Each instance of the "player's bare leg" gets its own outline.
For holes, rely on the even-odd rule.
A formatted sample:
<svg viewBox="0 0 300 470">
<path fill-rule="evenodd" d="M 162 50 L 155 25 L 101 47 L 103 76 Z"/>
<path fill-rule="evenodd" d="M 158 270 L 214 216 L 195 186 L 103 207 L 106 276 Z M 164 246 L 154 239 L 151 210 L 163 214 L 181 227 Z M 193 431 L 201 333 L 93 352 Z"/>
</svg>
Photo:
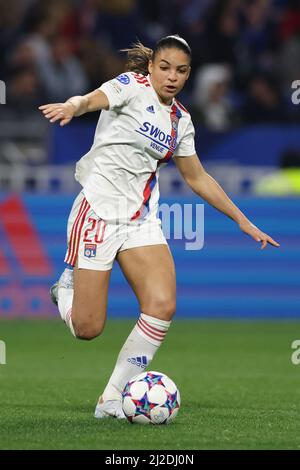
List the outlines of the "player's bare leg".
<svg viewBox="0 0 300 470">
<path fill-rule="evenodd" d="M 167 245 L 154 245 L 124 250 L 118 254 L 117 259 L 123 272 L 134 291 L 139 302 L 142 313 L 120 352 L 113 372 L 100 400 L 105 402 L 110 400 L 121 401 L 121 393 L 127 381 L 144 370 L 148 366 L 162 342 L 170 325 L 176 306 L 176 284 L 174 262 Z M 104 417 L 97 415 L 96 407 L 95 417 Z"/>
<path fill-rule="evenodd" d="M 76 335 L 79 339 L 92 339 L 100 335 L 104 329 L 106 318 L 107 302 L 109 282 L 111 270 L 105 271 L 82 269 L 75 267 L 74 272 L 74 295 L 72 307 L 72 321 Z"/>
<path fill-rule="evenodd" d="M 108 289 L 111 270 L 105 271 L 101 271 L 82 269 L 75 267 L 74 270 L 66 269 L 59 280 L 56 290 L 58 307 L 62 318 L 69 327 L 74 336 L 80 339 L 92 339 L 101 334 L 105 325 L 106 315 Z"/>
<path fill-rule="evenodd" d="M 141 311 L 145 314 L 162 320 L 171 321 L 176 309 L 176 278 L 174 262 L 170 251 L 168 245 L 162 244 L 163 245 L 144 246 L 122 251 L 118 254 L 117 259 L 122 270 L 127 280 L 134 291 L 139 302 Z"/>
</svg>

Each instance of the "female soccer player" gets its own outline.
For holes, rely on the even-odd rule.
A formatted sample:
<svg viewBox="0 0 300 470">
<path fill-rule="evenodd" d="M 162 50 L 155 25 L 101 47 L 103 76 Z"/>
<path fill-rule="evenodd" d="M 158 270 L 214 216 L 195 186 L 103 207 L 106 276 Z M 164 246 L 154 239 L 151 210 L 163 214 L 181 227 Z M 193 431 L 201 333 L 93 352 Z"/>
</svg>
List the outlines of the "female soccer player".
<svg viewBox="0 0 300 470">
<path fill-rule="evenodd" d="M 158 183 L 158 174 L 160 166 L 172 158 L 189 187 L 204 200 L 234 220 L 242 230 L 265 248 L 268 243 L 278 248 L 279 244 L 252 224 L 228 197 L 214 179 L 206 173 L 195 151 L 194 142 L 194 129 L 189 112 L 174 98 L 182 89 L 190 74 L 191 50 L 186 41 L 178 36 L 168 36 L 158 41 L 154 52 L 139 43 L 127 51 L 128 56 L 127 71 L 87 95 L 70 97 L 65 103 L 46 104 L 39 108 L 52 123 L 59 121 L 61 126 L 68 124 L 72 118 L 88 112 L 102 110 L 91 149 L 77 164 L 75 177 L 83 188 L 75 200 L 68 221 L 68 247 L 65 261 L 68 265 L 58 281 L 51 289 L 52 297 L 58 306 L 61 316 L 75 337 L 83 339 L 93 339 L 102 333 L 105 324 L 108 286 L 113 262 L 117 260 L 139 302 L 141 313 L 137 322 L 120 352 L 111 377 L 96 406 L 95 417 L 100 418 L 111 416 L 122 418 L 121 393 L 127 381 L 147 367 L 161 344 L 168 330 L 175 311 L 176 293 L 174 263 L 157 216 L 159 194 Z"/>
</svg>

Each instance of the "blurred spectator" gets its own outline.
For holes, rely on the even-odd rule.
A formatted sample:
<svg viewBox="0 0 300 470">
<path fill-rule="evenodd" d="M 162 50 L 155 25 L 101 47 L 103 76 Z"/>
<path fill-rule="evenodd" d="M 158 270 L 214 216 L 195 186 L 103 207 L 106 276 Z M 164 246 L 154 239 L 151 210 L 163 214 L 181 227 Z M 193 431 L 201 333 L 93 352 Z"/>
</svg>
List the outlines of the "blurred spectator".
<svg viewBox="0 0 300 470">
<path fill-rule="evenodd" d="M 280 169 L 277 171 L 260 179 L 255 186 L 255 192 L 260 195 L 267 195 L 280 196 L 295 195 L 300 196 L 300 150 L 288 150 L 282 154 L 280 165 Z"/>
<path fill-rule="evenodd" d="M 235 0 L 227 1 L 217 0 L 208 11 L 207 18 L 205 24 L 205 33 L 203 39 L 203 61 L 210 63 L 224 63 L 232 65 L 235 65 L 237 60 L 237 48 L 236 50 L 240 32 L 240 28 L 238 4 Z M 196 42 L 194 47 L 197 47 Z"/>
<path fill-rule="evenodd" d="M 245 73 L 247 71 L 251 73 L 256 68 L 269 69 L 273 64 L 273 50 L 276 39 L 276 29 L 272 13 L 270 0 L 249 0 L 244 3 L 242 10 L 242 26 L 239 39 L 239 54 L 240 64 L 243 68 Z"/>
<path fill-rule="evenodd" d="M 195 80 L 193 98 L 194 115 L 197 115 L 200 121 L 209 129 L 219 132 L 223 132 L 229 130 L 233 124 L 233 110 L 228 96 L 229 84 L 231 77 L 231 69 L 227 66 L 217 64 L 213 64 L 202 67 L 197 73 Z"/>
<path fill-rule="evenodd" d="M 51 47 L 50 42 L 59 36 L 61 36 L 61 32 L 65 16 L 68 12 L 68 8 L 69 4 L 68 0 L 51 0 L 46 2 L 42 0 L 38 0 L 33 2 L 26 15 L 24 21 L 25 36 L 20 39 L 26 42 L 32 50 L 37 61 L 38 60 L 48 60 L 51 54 L 50 49 Z"/>
<path fill-rule="evenodd" d="M 141 24 L 144 32 L 147 38 L 147 45 L 152 48 L 158 40 L 169 33 L 174 23 L 174 17 L 178 12 L 174 0 L 166 0 L 162 2 L 161 0 L 152 0 L 150 3 L 149 0 L 140 0 L 139 5 Z"/>
<path fill-rule="evenodd" d="M 96 23 L 96 36 L 111 48 L 117 50 L 127 47 L 136 40 L 139 30 L 138 26 L 139 22 L 137 6 L 137 0 L 101 0 L 99 3 L 99 8 Z"/>
<path fill-rule="evenodd" d="M 0 0 L 0 78 L 6 78 L 6 71 L 5 69 L 6 59 L 8 56 L 11 48 L 22 33 L 20 31 L 23 18 L 27 7 L 28 9 L 29 2 L 22 1 L 18 0 L 10 0 L 9 6 L 7 0 Z"/>
<path fill-rule="evenodd" d="M 286 7 L 283 12 L 279 26 L 279 31 L 281 41 L 286 41 L 291 38 L 300 33 L 300 0 L 285 0 Z"/>
<path fill-rule="evenodd" d="M 49 101 L 59 102 L 64 101 L 70 96 L 84 94 L 88 91 L 88 80 L 80 62 L 71 52 L 69 43 L 64 38 L 55 38 L 51 44 L 50 51 L 50 56 L 36 60 L 37 70 L 38 71 L 42 86 Z"/>
<path fill-rule="evenodd" d="M 104 82 L 120 74 L 124 70 L 125 60 L 125 56 L 115 53 L 91 37 L 87 36 L 81 40 L 79 51 L 81 59 L 81 62 L 89 80 L 89 89 L 91 90 L 97 88 Z"/>
<path fill-rule="evenodd" d="M 20 67 L 13 70 L 12 73 L 7 92 L 7 99 L 11 105 L 13 105 L 18 111 L 23 113 L 32 109 L 40 104 L 42 97 L 42 91 L 40 85 L 38 76 L 34 67 L 29 65 L 24 67 Z"/>
<path fill-rule="evenodd" d="M 263 75 L 254 75 L 254 77 L 249 81 L 246 100 L 244 107 L 242 109 L 242 115 L 243 121 L 247 123 L 276 122 L 284 121 L 286 117 L 284 104 L 280 94 L 280 91 L 274 82 L 270 79 Z"/>
<path fill-rule="evenodd" d="M 292 82 L 300 77 L 300 29 L 298 35 L 290 38 L 281 46 L 278 56 L 278 75 L 281 80 L 283 87 L 289 90 Z"/>
</svg>

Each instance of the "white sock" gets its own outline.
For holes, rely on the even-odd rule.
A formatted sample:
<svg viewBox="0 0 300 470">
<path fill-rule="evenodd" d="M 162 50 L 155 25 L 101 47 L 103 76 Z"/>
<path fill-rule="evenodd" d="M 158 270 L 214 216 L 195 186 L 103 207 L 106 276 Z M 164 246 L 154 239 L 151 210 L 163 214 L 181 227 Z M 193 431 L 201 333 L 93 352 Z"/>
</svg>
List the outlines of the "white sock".
<svg viewBox="0 0 300 470">
<path fill-rule="evenodd" d="M 135 326 L 127 339 L 120 352 L 113 372 L 105 389 L 102 395 L 103 401 L 116 399 L 121 400 L 121 394 L 127 382 L 136 375 L 141 374 L 150 363 L 163 340 L 172 321 L 164 321 L 141 313 L 141 314 Z"/>
<path fill-rule="evenodd" d="M 74 337 L 76 337 L 76 336 L 72 322 L 72 317 L 71 319 L 72 311 L 72 307 L 74 291 L 72 288 L 59 287 L 58 290 L 58 307 L 61 317 L 69 328 Z"/>
</svg>

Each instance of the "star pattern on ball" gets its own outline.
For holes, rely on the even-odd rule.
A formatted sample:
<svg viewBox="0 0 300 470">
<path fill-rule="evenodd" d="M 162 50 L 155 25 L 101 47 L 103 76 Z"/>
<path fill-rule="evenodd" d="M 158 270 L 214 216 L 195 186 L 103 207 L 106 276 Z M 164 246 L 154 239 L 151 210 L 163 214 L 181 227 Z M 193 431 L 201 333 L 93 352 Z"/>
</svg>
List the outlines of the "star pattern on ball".
<svg viewBox="0 0 300 470">
<path fill-rule="evenodd" d="M 177 399 L 177 391 L 173 394 L 167 391 L 167 399 L 165 403 L 165 407 L 166 405 L 170 411 L 171 412 L 175 411 L 173 410 L 180 407 L 179 406 Z"/>
<path fill-rule="evenodd" d="M 145 381 L 147 382 L 149 390 L 155 385 L 160 385 L 164 386 L 164 384 L 162 380 L 163 375 L 153 374 L 148 372 L 146 378 L 145 376 Z"/>
<path fill-rule="evenodd" d="M 147 393 L 145 393 L 143 397 L 140 399 L 132 399 L 132 400 L 136 407 L 136 409 L 135 413 L 138 415 L 143 415 L 149 418 L 150 409 L 152 408 L 151 404 L 149 402 L 147 395 Z"/>
<path fill-rule="evenodd" d="M 131 384 L 132 383 L 127 383 L 127 384 L 124 389 L 122 393 L 123 400 L 126 396 L 131 396 L 130 388 Z"/>
</svg>

